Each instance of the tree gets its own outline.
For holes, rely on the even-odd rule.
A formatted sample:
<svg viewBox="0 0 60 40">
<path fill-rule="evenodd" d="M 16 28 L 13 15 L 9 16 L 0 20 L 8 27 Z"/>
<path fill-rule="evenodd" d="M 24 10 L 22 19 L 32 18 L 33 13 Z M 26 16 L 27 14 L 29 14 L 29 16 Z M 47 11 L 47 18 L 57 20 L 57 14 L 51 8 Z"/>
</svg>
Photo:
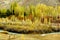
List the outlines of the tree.
<svg viewBox="0 0 60 40">
<path fill-rule="evenodd" d="M 9 9 L 13 16 L 14 14 L 14 10 L 17 5 L 18 5 L 16 1 L 14 3 L 13 1 L 10 5 L 10 9 Z"/>
<path fill-rule="evenodd" d="M 60 6 L 57 6 L 56 12 L 57 10 L 57 15 L 60 15 Z"/>
<path fill-rule="evenodd" d="M 6 10 L 6 8 L 2 8 L 1 10 L 0 8 L 1 16 L 2 17 L 6 17 L 7 8 Z"/>
<path fill-rule="evenodd" d="M 15 16 L 18 16 L 20 19 L 21 17 L 24 18 L 24 14 L 25 8 L 24 6 L 17 5 L 14 9 Z"/>
<path fill-rule="evenodd" d="M 47 7 L 45 4 L 40 4 L 36 5 L 35 11 L 36 15 L 36 16 L 41 17 L 46 16 L 46 12 L 48 8 Z"/>
</svg>

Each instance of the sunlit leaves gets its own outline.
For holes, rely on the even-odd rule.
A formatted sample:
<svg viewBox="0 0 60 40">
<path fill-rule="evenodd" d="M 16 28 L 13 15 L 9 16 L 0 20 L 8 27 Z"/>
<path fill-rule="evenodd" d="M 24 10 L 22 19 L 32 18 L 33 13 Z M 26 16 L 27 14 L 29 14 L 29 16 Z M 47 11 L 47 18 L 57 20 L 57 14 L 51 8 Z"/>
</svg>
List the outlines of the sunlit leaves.
<svg viewBox="0 0 60 40">
<path fill-rule="evenodd" d="M 56 12 L 57 10 L 58 13 L 56 14 L 60 15 L 60 6 L 57 6 Z"/>
<path fill-rule="evenodd" d="M 58 16 L 59 13 L 60 15 L 60 6 L 55 7 L 51 6 L 48 6 L 44 4 L 40 4 L 34 5 L 31 4 L 27 6 L 23 6 L 19 4 L 16 2 L 12 2 L 10 5 L 10 9 L 8 9 L 4 8 L 0 9 L 1 14 L 5 15 L 9 15 L 9 16 L 14 14 L 16 16 L 22 17 L 26 16 L 24 17 L 29 17 L 30 16 L 39 18 L 47 16 Z"/>
<path fill-rule="evenodd" d="M 30 5 L 29 7 L 30 9 L 30 15 L 31 13 L 33 17 L 35 14 L 35 6 L 34 5 Z"/>
<path fill-rule="evenodd" d="M 46 5 L 42 4 L 37 4 L 39 5 L 36 5 L 35 11 L 36 15 L 41 17 L 41 16 L 45 15 L 48 8 Z"/>
<path fill-rule="evenodd" d="M 18 5 L 18 6 L 15 7 L 14 11 L 15 15 L 17 15 L 23 17 L 24 15 L 24 7 Z"/>
<path fill-rule="evenodd" d="M 4 8 L 0 10 L 2 14 L 6 14 L 7 10 L 8 9 Z"/>
<path fill-rule="evenodd" d="M 6 8 L 2 8 L 1 10 L 0 8 L 0 17 L 6 17 L 7 9 Z"/>
<path fill-rule="evenodd" d="M 17 2 L 12 2 L 10 5 L 10 9 L 9 9 L 12 14 L 14 13 L 14 10 L 17 5 L 18 5 Z"/>
</svg>

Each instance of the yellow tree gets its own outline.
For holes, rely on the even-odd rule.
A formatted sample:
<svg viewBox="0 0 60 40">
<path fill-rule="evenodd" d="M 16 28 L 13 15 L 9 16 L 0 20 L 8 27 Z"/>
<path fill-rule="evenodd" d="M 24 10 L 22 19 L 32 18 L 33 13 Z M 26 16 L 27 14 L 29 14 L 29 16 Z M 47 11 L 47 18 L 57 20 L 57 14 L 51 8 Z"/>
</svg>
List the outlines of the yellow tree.
<svg viewBox="0 0 60 40">
<path fill-rule="evenodd" d="M 2 8 L 1 10 L 0 8 L 1 15 L 0 13 L 1 17 L 6 17 L 7 8 L 6 10 L 6 8 Z"/>
<path fill-rule="evenodd" d="M 38 18 L 40 18 L 41 21 L 41 18 L 47 19 L 43 17 L 45 17 L 47 13 L 46 14 L 47 6 L 44 4 L 38 4 L 37 6 L 36 4 L 35 13 Z M 47 20 L 44 20 L 45 23 Z"/>
<path fill-rule="evenodd" d="M 26 10 L 25 13 L 26 11 L 25 16 L 25 17 L 31 20 L 32 22 L 34 20 L 35 8 L 35 6 L 30 4 L 31 5 L 27 6 L 25 10 Z"/>
<path fill-rule="evenodd" d="M 57 11 L 58 12 L 57 15 L 60 15 L 60 6 L 57 6 L 56 12 Z"/>
<path fill-rule="evenodd" d="M 35 6 L 33 5 L 29 5 L 30 10 L 30 14 L 29 14 L 31 21 L 34 21 L 35 13 Z"/>
<path fill-rule="evenodd" d="M 48 6 L 48 16 L 53 17 L 54 17 L 58 16 L 58 12 L 56 6 L 55 8 L 52 6 Z M 49 21 L 51 20 L 50 18 Z"/>
<path fill-rule="evenodd" d="M 17 15 L 20 19 L 20 17 L 24 18 L 24 10 L 25 10 L 24 6 L 17 5 L 14 9 L 14 11 L 15 15 Z"/>
<path fill-rule="evenodd" d="M 10 5 L 10 9 L 9 9 L 13 16 L 14 13 L 14 10 L 17 5 L 18 5 L 17 2 L 12 2 Z"/>
</svg>

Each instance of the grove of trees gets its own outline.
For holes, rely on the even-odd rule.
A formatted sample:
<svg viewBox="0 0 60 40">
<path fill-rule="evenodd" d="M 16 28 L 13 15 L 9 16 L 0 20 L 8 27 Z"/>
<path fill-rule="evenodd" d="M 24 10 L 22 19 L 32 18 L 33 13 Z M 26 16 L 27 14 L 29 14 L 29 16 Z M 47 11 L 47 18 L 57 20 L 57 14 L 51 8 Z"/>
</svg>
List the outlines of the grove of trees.
<svg viewBox="0 0 60 40">
<path fill-rule="evenodd" d="M 55 7 L 53 6 L 48 6 L 44 4 L 40 4 L 34 5 L 30 4 L 29 6 L 22 6 L 17 3 L 18 2 L 13 2 L 10 4 L 10 8 L 9 9 L 5 8 L 0 9 L 0 18 L 3 18 L 1 17 L 5 18 L 10 16 L 10 17 L 14 15 L 16 17 L 20 20 L 22 19 L 23 20 L 29 19 L 30 20 L 33 22 L 35 19 L 41 20 L 42 18 L 47 19 L 48 16 L 56 17 L 59 16 L 60 12 L 60 6 Z M 46 19 L 45 22 L 47 21 Z"/>
</svg>

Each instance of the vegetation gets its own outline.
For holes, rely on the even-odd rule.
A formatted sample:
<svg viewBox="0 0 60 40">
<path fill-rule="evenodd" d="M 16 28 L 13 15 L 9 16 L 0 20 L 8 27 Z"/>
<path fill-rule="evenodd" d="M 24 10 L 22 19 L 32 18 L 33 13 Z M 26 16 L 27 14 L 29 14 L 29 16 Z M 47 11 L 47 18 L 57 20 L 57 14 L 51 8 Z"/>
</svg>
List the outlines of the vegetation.
<svg viewBox="0 0 60 40">
<path fill-rule="evenodd" d="M 22 30 L 42 30 L 42 29 L 47 31 L 47 30 L 50 30 L 51 32 L 53 31 L 51 31 L 52 29 L 50 27 L 52 27 L 52 25 L 51 25 L 52 22 L 51 22 L 53 19 L 56 19 L 56 17 L 58 17 L 60 13 L 60 6 L 54 7 L 54 6 L 48 6 L 44 4 L 37 4 L 37 5 L 32 5 L 31 3 L 30 5 L 27 6 L 22 6 L 22 5 L 20 5 L 16 2 L 11 3 L 10 8 L 8 9 L 7 8 L 2 8 L 2 9 L 0 9 L 0 22 L 2 21 L 4 25 L 7 27 L 3 27 L 5 30 L 12 29 L 14 30 L 20 31 L 21 28 Z M 6 22 L 6 24 L 9 24 L 8 26 L 4 24 L 4 22 Z M 9 26 L 9 25 L 14 25 L 14 27 Z M 1 23 L 0 25 L 2 25 Z M 58 29 L 59 30 L 60 28 Z M 16 25 L 18 25 L 16 26 Z M 44 25 L 42 26 L 42 25 Z M 27 26 L 25 27 L 25 26 Z M 53 27 L 53 28 L 55 28 Z M 48 25 L 47 25 L 48 24 Z M 22 25 L 22 26 L 21 25 Z M 9 26 L 9 27 L 8 26 Z"/>
<path fill-rule="evenodd" d="M 22 18 L 30 16 L 30 17 L 35 18 L 36 18 L 36 17 L 40 19 L 41 18 L 47 16 L 58 16 L 59 12 L 60 13 L 59 9 L 60 11 L 60 6 L 55 7 L 51 6 L 48 6 L 44 4 L 39 4 L 35 6 L 33 5 L 26 6 L 22 6 L 15 2 L 13 2 L 12 4 L 11 2 L 10 9 L 5 8 L 1 9 L 0 10 L 0 16 L 1 16 L 5 15 L 6 17 L 12 15 L 14 15 L 18 17 L 22 17 Z"/>
<path fill-rule="evenodd" d="M 0 14 L 1 12 L 0 16 L 6 15 L 6 16 L 10 15 L 8 16 L 13 15 L 21 17 L 25 17 L 30 16 L 39 18 L 47 16 L 58 16 L 59 12 L 60 13 L 59 9 L 60 11 L 60 6 L 55 7 L 51 6 L 48 6 L 44 4 L 39 4 L 35 6 L 34 5 L 30 5 L 26 7 L 27 6 L 22 6 L 15 2 L 13 2 L 12 4 L 11 2 L 10 9 L 5 8 L 1 9 L 0 10 Z"/>
</svg>

